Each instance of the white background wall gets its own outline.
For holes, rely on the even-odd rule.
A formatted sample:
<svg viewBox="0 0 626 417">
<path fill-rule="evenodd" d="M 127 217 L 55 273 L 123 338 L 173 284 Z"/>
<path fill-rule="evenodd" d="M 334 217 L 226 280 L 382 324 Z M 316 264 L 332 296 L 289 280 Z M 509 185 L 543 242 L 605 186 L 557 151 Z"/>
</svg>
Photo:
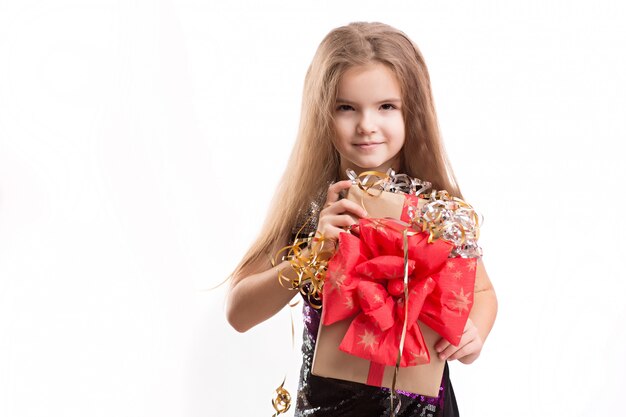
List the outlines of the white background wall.
<svg viewBox="0 0 626 417">
<path fill-rule="evenodd" d="M 478 362 L 468 366 L 452 362 L 451 375 L 463 416 L 562 416 L 621 415 L 626 360 L 624 236 L 626 108 L 626 6 L 617 1 L 393 1 L 229 1 L 0 1 L 0 416 L 270 416 L 272 391 L 288 370 L 288 385 L 295 396 L 299 359 L 291 350 L 288 310 L 242 335 L 229 328 L 223 314 L 225 289 L 202 291 L 225 279 L 256 235 L 297 129 L 303 77 L 319 41 L 330 29 L 356 20 L 383 21 L 404 30 L 420 47 L 428 63 L 446 146 L 467 199 L 484 212 L 483 243 L 486 264 L 500 300 L 499 318 Z"/>
</svg>

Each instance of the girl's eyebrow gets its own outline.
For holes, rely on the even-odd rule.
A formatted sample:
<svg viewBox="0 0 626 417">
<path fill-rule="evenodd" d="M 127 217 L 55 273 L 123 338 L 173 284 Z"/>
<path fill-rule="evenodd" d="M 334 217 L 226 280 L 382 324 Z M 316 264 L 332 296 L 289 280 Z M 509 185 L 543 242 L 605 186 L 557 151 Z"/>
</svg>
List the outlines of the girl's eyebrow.
<svg viewBox="0 0 626 417">
<path fill-rule="evenodd" d="M 399 98 L 388 98 L 390 99 L 385 99 L 377 102 L 374 104 L 393 103 L 401 103 L 402 100 Z M 356 103 L 351 101 L 343 98 L 338 97 L 335 102 L 339 102 L 349 104 L 358 104 Z"/>
</svg>

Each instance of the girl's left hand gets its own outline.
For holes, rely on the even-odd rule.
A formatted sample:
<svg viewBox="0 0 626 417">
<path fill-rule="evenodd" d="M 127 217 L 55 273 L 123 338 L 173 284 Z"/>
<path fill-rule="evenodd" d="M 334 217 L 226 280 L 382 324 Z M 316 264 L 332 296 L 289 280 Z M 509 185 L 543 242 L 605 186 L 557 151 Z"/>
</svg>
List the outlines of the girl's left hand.
<svg viewBox="0 0 626 417">
<path fill-rule="evenodd" d="M 469 364 L 475 361 L 479 356 L 483 346 L 483 341 L 478 332 L 478 330 L 470 318 L 468 318 L 461 340 L 458 346 L 451 345 L 444 337 L 435 344 L 435 350 L 438 352 L 440 359 L 449 361 L 458 359 L 461 362 L 465 364 Z"/>
</svg>

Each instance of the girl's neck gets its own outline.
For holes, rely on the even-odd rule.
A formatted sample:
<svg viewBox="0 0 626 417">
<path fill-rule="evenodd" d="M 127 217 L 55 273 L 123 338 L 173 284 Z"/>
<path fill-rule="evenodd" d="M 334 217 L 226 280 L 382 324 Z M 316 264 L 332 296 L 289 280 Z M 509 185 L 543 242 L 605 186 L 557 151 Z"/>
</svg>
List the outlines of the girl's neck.
<svg viewBox="0 0 626 417">
<path fill-rule="evenodd" d="M 398 155 L 391 161 L 379 167 L 373 168 L 363 168 L 347 163 L 342 162 L 339 167 L 339 171 L 337 177 L 340 180 L 344 180 L 348 179 L 346 172 L 347 169 L 352 169 L 358 175 L 366 171 L 376 171 L 386 173 L 389 168 L 393 168 L 396 173 L 402 173 L 401 167 L 402 167 L 400 155 Z"/>
</svg>

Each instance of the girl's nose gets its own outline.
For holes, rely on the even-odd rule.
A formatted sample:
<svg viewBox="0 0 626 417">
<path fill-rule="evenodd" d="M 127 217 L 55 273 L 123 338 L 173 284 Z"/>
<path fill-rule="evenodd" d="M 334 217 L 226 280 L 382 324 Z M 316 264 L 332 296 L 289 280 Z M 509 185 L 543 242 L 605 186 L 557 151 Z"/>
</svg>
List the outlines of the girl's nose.
<svg viewBox="0 0 626 417">
<path fill-rule="evenodd" d="M 357 130 L 358 134 L 364 135 L 368 135 L 376 132 L 376 125 L 370 115 L 364 114 L 359 121 L 357 126 Z"/>
</svg>

